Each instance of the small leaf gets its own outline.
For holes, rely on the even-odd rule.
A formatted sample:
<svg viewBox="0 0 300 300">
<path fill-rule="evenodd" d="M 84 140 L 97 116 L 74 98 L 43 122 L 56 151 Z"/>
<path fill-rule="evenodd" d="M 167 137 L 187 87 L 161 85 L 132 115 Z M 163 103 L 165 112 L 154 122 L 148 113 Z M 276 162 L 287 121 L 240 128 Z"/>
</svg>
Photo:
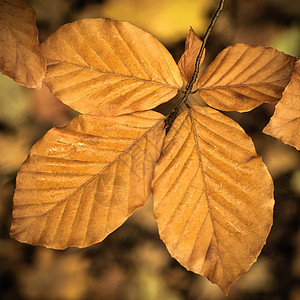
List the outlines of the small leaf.
<svg viewBox="0 0 300 300">
<path fill-rule="evenodd" d="M 161 156 L 157 164 L 153 183 L 154 211 L 158 224 L 160 236 L 166 245 L 170 254 L 189 270 L 204 276 L 214 283 L 218 284 L 226 294 L 230 286 L 239 276 L 247 272 L 250 267 L 256 260 L 266 240 L 272 224 L 273 201 L 273 184 L 270 176 L 260 157 L 258 157 L 251 139 L 237 123 L 219 112 L 208 107 L 193 106 L 188 110 L 183 112 L 175 121 L 165 139 Z"/>
<path fill-rule="evenodd" d="M 185 45 L 185 51 L 181 57 L 178 63 L 178 66 L 182 76 L 187 82 L 190 82 L 194 73 L 196 59 L 200 50 L 202 43 L 201 39 L 195 33 L 191 27 L 188 34 Z M 203 61 L 205 56 L 205 52 L 203 52 L 203 53 L 200 64 L 200 67 Z"/>
<path fill-rule="evenodd" d="M 126 22 L 113 21 L 109 19 L 85 19 L 62 26 L 43 43 L 43 50 L 47 60 L 48 67 L 45 82 L 53 93 L 62 101 L 76 110 L 83 113 L 88 113 L 110 115 L 118 115 L 137 111 L 141 111 L 153 108 L 175 96 L 183 83 L 177 66 L 171 55 L 163 45 L 151 35 L 136 27 Z"/>
<path fill-rule="evenodd" d="M 217 109 L 227 111 L 237 111 L 242 112 L 251 110 L 263 103 L 274 103 L 279 100 L 286 85 L 288 84 L 291 74 L 296 59 L 277 50 L 272 48 L 267 48 L 260 46 L 252 46 L 241 44 L 235 44 L 224 49 L 209 66 L 199 80 L 198 86 L 200 95 L 207 104 Z"/>
<path fill-rule="evenodd" d="M 300 150 L 300 61 L 298 60 L 295 65 L 290 82 L 283 93 L 283 96 L 276 106 L 274 114 L 271 119 L 268 125 L 264 128 L 263 132 L 277 138 L 281 140 L 285 143 L 295 147 L 296 149 Z"/>
<path fill-rule="evenodd" d="M 38 88 L 41 86 L 46 70 L 46 63 L 38 39 L 38 31 L 35 22 L 35 12 L 25 0 L 6 0 L 0 2 L 0 71 L 13 79 L 19 84 L 23 85 L 30 88 Z"/>
<path fill-rule="evenodd" d="M 149 196 L 155 163 L 159 156 L 164 135 L 164 118 L 161 114 L 150 111 L 117 117 L 102 117 L 90 115 L 80 115 L 70 122 L 66 127 L 59 129 L 55 128 L 50 130 L 44 137 L 33 146 L 28 158 L 23 164 L 18 174 L 14 199 L 13 219 L 11 231 L 11 236 L 19 241 L 59 249 L 63 249 L 70 246 L 85 247 L 100 241 L 117 228 L 138 208 L 143 205 Z"/>
</svg>

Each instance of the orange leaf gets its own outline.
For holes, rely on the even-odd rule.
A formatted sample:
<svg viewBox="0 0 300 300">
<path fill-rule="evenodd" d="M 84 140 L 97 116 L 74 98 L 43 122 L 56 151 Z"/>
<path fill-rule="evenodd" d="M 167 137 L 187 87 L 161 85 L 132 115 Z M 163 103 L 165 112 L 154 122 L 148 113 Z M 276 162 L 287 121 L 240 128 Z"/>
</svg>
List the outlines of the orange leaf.
<svg viewBox="0 0 300 300">
<path fill-rule="evenodd" d="M 151 35 L 136 27 L 126 22 L 113 21 L 109 19 L 84 19 L 61 27 L 43 43 L 43 50 L 47 60 L 48 67 L 45 82 L 53 93 L 66 104 L 78 111 L 84 113 L 111 115 L 118 115 L 135 111 L 140 111 L 153 108 L 175 96 L 183 83 L 177 66 L 171 55 L 163 45 Z"/>
<path fill-rule="evenodd" d="M 296 149 L 300 150 L 300 61 L 298 60 L 295 65 L 290 82 L 283 93 L 283 96 L 276 106 L 274 114 L 271 119 L 268 125 L 264 128 L 263 132 L 277 138 L 281 140 L 285 143 L 295 147 Z"/>
<path fill-rule="evenodd" d="M 175 121 L 165 139 L 161 156 L 157 164 L 153 183 L 154 211 L 158 224 L 160 236 L 166 245 L 171 255 L 179 261 L 186 268 L 206 277 L 211 281 L 218 284 L 226 294 L 230 286 L 239 276 L 247 272 L 250 267 L 256 260 L 266 240 L 272 224 L 273 201 L 273 184 L 270 176 L 260 157 L 258 157 L 251 139 L 237 123 L 219 112 L 208 107 L 193 106 L 188 110 L 184 111 Z"/>
<path fill-rule="evenodd" d="M 59 249 L 63 249 L 70 246 L 85 247 L 100 241 L 117 228 L 138 208 L 143 205 L 149 196 L 155 163 L 159 156 L 164 135 L 164 117 L 158 113 L 150 111 L 115 117 L 101 117 L 90 115 L 80 115 L 70 122 L 66 127 L 59 129 L 55 128 L 50 130 L 43 138 L 34 145 L 27 160 L 23 164 L 18 174 L 14 199 L 13 221 L 11 231 L 11 236 L 19 241 Z"/>
<path fill-rule="evenodd" d="M 209 66 L 199 80 L 198 86 L 200 95 L 207 104 L 217 109 L 228 111 L 237 111 L 242 112 L 251 110 L 263 103 L 273 103 L 279 100 L 286 85 L 288 84 L 291 74 L 296 59 L 277 50 L 272 48 L 267 48 L 260 46 L 252 46 L 241 44 L 235 44 L 224 49 Z"/>
<path fill-rule="evenodd" d="M 187 82 L 190 82 L 192 78 L 195 69 L 195 65 L 196 59 L 200 50 L 202 43 L 201 39 L 195 33 L 191 27 L 188 34 L 185 45 L 185 51 L 181 57 L 178 63 L 178 66 L 182 76 Z M 203 53 L 200 64 L 201 65 L 204 59 L 205 53 L 204 51 Z"/>
<path fill-rule="evenodd" d="M 38 88 L 41 86 L 46 70 L 46 65 L 44 56 L 43 56 L 38 38 L 38 31 L 35 22 L 35 12 L 25 0 L 7 0 L 5 1 L 0 1 L 0 38 L 1 42 L 0 53 L 0 71 L 13 79 L 19 84 L 23 85 L 30 88 Z"/>
</svg>

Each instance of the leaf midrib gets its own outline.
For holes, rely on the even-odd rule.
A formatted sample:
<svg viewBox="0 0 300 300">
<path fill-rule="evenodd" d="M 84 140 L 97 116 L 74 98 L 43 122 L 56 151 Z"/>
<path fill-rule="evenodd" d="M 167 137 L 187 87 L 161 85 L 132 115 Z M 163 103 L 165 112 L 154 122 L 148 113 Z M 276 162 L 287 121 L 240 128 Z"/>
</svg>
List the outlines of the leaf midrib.
<svg viewBox="0 0 300 300">
<path fill-rule="evenodd" d="M 248 83 L 230 84 L 231 83 L 224 85 L 213 85 L 206 87 L 200 87 L 199 90 L 200 91 L 202 90 L 223 88 L 242 87 L 253 86 L 257 86 L 265 84 L 271 84 L 276 85 L 273 83 L 280 81 L 285 80 L 289 78 L 289 76 L 283 78 L 271 81 L 262 81 L 254 83 Z M 279 88 L 282 86 L 276 86 Z"/>
<path fill-rule="evenodd" d="M 101 74 L 124 78 L 126 79 L 130 79 L 136 81 L 150 82 L 154 85 L 157 85 L 173 89 L 179 90 L 181 87 L 169 84 L 170 83 L 164 83 L 154 80 L 148 79 L 132 76 L 126 75 L 110 72 L 100 70 L 93 67 L 89 65 L 90 66 L 85 66 L 70 62 L 56 59 L 52 60 L 59 63 L 68 64 L 81 68 L 79 69 L 85 69 L 94 71 Z M 57 65 L 54 63 L 50 64 L 49 62 L 48 64 L 48 68 L 54 65 Z M 70 72 L 59 76 L 62 76 L 72 73 L 73 72 Z M 81 70 L 75 70 L 74 73 L 79 71 Z M 98 77 L 90 79 L 95 79 Z M 58 77 L 58 76 L 54 76 L 54 77 Z"/>
<path fill-rule="evenodd" d="M 188 109 L 188 114 L 190 118 L 191 124 L 191 128 L 193 132 L 195 144 L 195 147 L 198 155 L 200 167 L 200 171 L 202 175 L 204 191 L 208 209 L 208 213 L 209 213 L 212 224 L 213 230 L 213 236 L 215 237 L 217 245 L 218 255 L 219 258 L 221 262 L 224 271 L 226 269 L 225 265 L 222 259 L 221 255 L 219 251 L 220 248 L 217 236 L 216 235 L 216 231 L 214 223 L 214 220 L 212 216 L 212 211 L 211 209 L 209 200 L 207 196 L 207 185 L 204 178 L 205 178 L 205 173 L 203 169 L 202 154 L 200 150 L 200 147 L 197 138 L 198 134 L 194 124 L 194 120 L 192 114 L 192 108 Z M 210 244 L 212 240 L 213 239 L 211 239 Z"/>
</svg>

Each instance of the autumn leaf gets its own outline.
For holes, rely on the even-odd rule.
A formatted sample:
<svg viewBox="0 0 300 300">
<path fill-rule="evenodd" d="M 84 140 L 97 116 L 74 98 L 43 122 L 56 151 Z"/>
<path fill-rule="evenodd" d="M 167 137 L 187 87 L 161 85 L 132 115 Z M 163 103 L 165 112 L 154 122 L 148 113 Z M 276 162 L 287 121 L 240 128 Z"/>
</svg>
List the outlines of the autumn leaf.
<svg viewBox="0 0 300 300">
<path fill-rule="evenodd" d="M 227 295 L 230 285 L 248 271 L 259 255 L 271 228 L 274 202 L 272 180 L 262 160 L 256 153 L 252 140 L 238 124 L 213 108 L 227 110 L 248 111 L 265 102 L 273 103 L 278 101 L 290 79 L 295 62 L 295 58 L 271 48 L 238 44 L 225 48 L 209 66 L 197 82 L 196 77 L 202 60 L 195 63 L 202 43 L 193 30 L 189 31 L 184 52 L 177 66 L 170 53 L 156 38 L 131 24 L 107 19 L 85 19 L 62 26 L 41 45 L 47 61 L 47 71 L 44 81 L 54 95 L 67 105 L 83 114 L 72 120 L 65 128 L 53 128 L 38 142 L 34 145 L 17 176 L 11 232 L 12 237 L 22 242 L 59 249 L 72 246 L 85 247 L 101 241 L 109 234 L 123 224 L 130 215 L 145 203 L 152 190 L 154 199 L 154 211 L 160 235 L 171 255 L 189 270 L 202 275 L 218 285 Z M 299 85 L 299 75 L 296 70 L 284 94 L 284 100 L 292 89 Z M 225 4 L 221 1 L 203 40 L 206 44 L 208 35 Z M 149 109 L 159 110 L 166 101 L 167 117 Z M 297 94 L 293 92 L 293 102 L 298 100 Z M 193 96 L 194 89 L 198 89 L 197 97 Z M 184 104 L 187 109 L 179 115 L 179 111 L 183 109 Z M 205 101 L 210 107 L 201 107 Z M 199 104 L 191 107 L 190 101 Z M 168 106 L 172 101 L 176 108 Z"/>
<path fill-rule="evenodd" d="M 300 61 L 298 60 L 295 65 L 290 81 L 283 93 L 283 96 L 276 106 L 274 114 L 271 119 L 268 125 L 264 128 L 263 132 L 277 138 L 281 140 L 285 143 L 295 147 L 296 149 L 300 150 L 300 84 Z"/>
<path fill-rule="evenodd" d="M 110 115 L 117 115 L 154 108 L 160 104 L 166 102 L 176 95 L 178 90 L 182 85 L 182 80 L 177 66 L 171 55 L 163 45 L 151 35 L 136 27 L 126 22 L 113 21 L 109 19 L 85 19 L 68 24 L 61 27 L 43 43 L 43 50 L 47 60 L 47 71 L 45 82 L 51 92 L 67 105 L 82 113 L 86 113 Z"/>
<path fill-rule="evenodd" d="M 210 106 L 219 110 L 245 112 L 253 109 L 263 103 L 276 103 L 280 98 L 285 87 L 289 82 L 292 70 L 296 60 L 295 58 L 273 48 L 267 48 L 260 46 L 251 46 L 243 44 L 235 44 L 224 49 L 207 68 L 198 83 L 199 92 L 202 99 Z"/>
<path fill-rule="evenodd" d="M 59 249 L 63 249 L 70 246 L 85 247 L 102 240 L 110 233 L 120 226 L 136 209 L 143 205 L 149 196 L 155 164 L 159 156 L 164 135 L 164 117 L 158 113 L 149 111 L 116 117 L 101 117 L 90 115 L 80 115 L 73 120 L 65 127 L 60 129 L 56 128 L 52 129 L 38 142 L 32 148 L 28 158 L 22 166 L 17 177 L 11 233 L 12 237 L 22 242 Z"/>
<path fill-rule="evenodd" d="M 46 66 L 45 59 L 42 52 L 38 38 L 38 31 L 35 22 L 35 12 L 25 0 L 0 0 L 0 71 L 4 74 L 10 77 L 20 84 L 30 88 L 38 88 L 41 86 L 46 70 Z"/>
<path fill-rule="evenodd" d="M 274 201 L 272 180 L 260 157 L 258 157 L 251 139 L 237 123 L 212 108 L 192 106 L 189 110 L 183 112 L 175 121 L 164 141 L 161 156 L 157 163 L 153 182 L 154 212 L 158 225 L 160 237 L 166 245 L 170 254 L 180 262 L 187 269 L 204 276 L 214 283 L 218 284 L 226 294 L 230 286 L 239 276 L 247 272 L 250 267 L 256 260 L 265 242 L 271 227 Z"/>
<path fill-rule="evenodd" d="M 202 43 L 200 39 L 193 30 L 192 28 L 191 28 L 188 33 L 186 40 L 185 47 L 185 51 L 181 57 L 178 63 L 178 66 L 182 76 L 187 82 L 190 82 L 195 71 L 195 65 L 196 59 L 199 53 Z M 199 67 L 202 63 L 204 59 L 205 55 L 203 53 Z"/>
</svg>

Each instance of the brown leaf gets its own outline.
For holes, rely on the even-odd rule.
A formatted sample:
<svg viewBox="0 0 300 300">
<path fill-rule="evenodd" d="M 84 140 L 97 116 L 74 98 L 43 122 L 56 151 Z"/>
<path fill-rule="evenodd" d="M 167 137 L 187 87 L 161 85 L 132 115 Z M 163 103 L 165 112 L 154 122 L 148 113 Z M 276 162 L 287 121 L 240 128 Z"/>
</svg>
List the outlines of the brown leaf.
<svg viewBox="0 0 300 300">
<path fill-rule="evenodd" d="M 4 74 L 10 77 L 20 84 L 30 88 L 39 88 L 45 75 L 46 67 L 45 59 L 42 53 L 39 41 L 38 40 L 38 31 L 35 22 L 35 12 L 25 0 L 0 0 L 0 41 L 1 45 L 0 50 L 0 71 Z"/>
<path fill-rule="evenodd" d="M 285 143 L 295 147 L 296 149 L 300 150 L 300 61 L 298 60 L 295 65 L 290 82 L 289 83 L 283 93 L 283 97 L 278 103 L 275 108 L 275 111 L 268 125 L 264 128 L 263 132 L 277 138 L 281 140 Z"/>
<path fill-rule="evenodd" d="M 183 112 L 175 121 L 164 141 L 162 153 L 155 170 L 155 177 L 153 183 L 154 211 L 158 224 L 160 236 L 165 243 L 171 255 L 175 258 L 186 268 L 206 277 L 211 281 L 218 284 L 226 294 L 230 286 L 239 276 L 247 272 L 250 267 L 256 260 L 265 242 L 272 224 L 273 198 L 273 184 L 270 176 L 260 157 L 258 157 L 251 139 L 237 123 L 219 112 L 208 107 L 193 106 L 188 110 Z"/>
<path fill-rule="evenodd" d="M 159 156 L 164 135 L 164 117 L 158 113 L 149 111 L 116 117 L 102 117 L 90 115 L 80 115 L 70 122 L 66 127 L 59 129 L 55 128 L 50 130 L 42 139 L 33 146 L 28 158 L 22 166 L 18 174 L 14 199 L 13 221 L 11 231 L 12 237 L 22 242 L 59 249 L 63 249 L 70 246 L 85 247 L 100 241 L 117 228 L 138 208 L 144 204 L 150 193 L 150 186 L 153 175 L 155 163 Z"/>
<path fill-rule="evenodd" d="M 113 21 L 109 19 L 85 19 L 60 27 L 53 35 L 49 37 L 43 45 L 44 53 L 47 59 L 48 67 L 45 82 L 53 93 L 66 104 L 78 111 L 84 113 L 111 115 L 118 115 L 135 111 L 140 111 L 153 108 L 175 96 L 183 83 L 177 66 L 171 55 L 161 43 L 151 35 L 136 27 L 126 22 Z"/>
<path fill-rule="evenodd" d="M 178 63 L 178 66 L 182 76 L 187 82 L 190 82 L 192 78 L 195 69 L 195 65 L 196 59 L 200 50 L 202 43 L 201 39 L 195 33 L 191 27 L 188 34 L 185 45 L 185 51 L 181 57 Z M 203 53 L 200 64 L 200 67 L 203 61 L 205 56 L 205 52 L 203 52 Z"/>
<path fill-rule="evenodd" d="M 296 59 L 277 50 L 272 48 L 267 48 L 260 46 L 252 46 L 241 44 L 235 44 L 224 49 L 209 66 L 199 80 L 198 86 L 200 95 L 207 104 L 217 109 L 228 111 L 237 111 L 242 112 L 251 110 L 263 103 L 273 103 L 279 100 L 286 85 L 288 84 L 291 74 Z"/>
</svg>

